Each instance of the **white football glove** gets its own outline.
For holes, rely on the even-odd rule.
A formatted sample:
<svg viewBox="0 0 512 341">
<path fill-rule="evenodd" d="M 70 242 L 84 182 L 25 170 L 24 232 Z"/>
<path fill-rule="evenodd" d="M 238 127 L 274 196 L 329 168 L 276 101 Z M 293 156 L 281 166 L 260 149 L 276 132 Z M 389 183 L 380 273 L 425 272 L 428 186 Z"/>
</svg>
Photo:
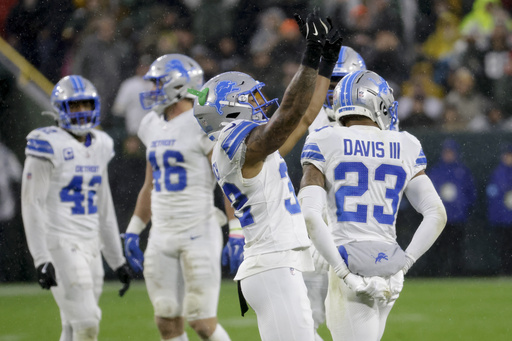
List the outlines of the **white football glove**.
<svg viewBox="0 0 512 341">
<path fill-rule="evenodd" d="M 363 277 L 360 276 L 352 273 L 348 273 L 343 279 L 343 280 L 347 286 L 358 294 L 366 287 L 366 283 L 364 281 Z"/>
<path fill-rule="evenodd" d="M 378 301 L 382 303 L 386 302 L 390 299 L 391 295 L 391 290 L 389 286 L 387 281 L 383 278 L 378 276 L 373 276 L 371 277 L 364 277 L 365 287 L 356 292 L 360 295 L 365 295 L 369 296 Z"/>
<path fill-rule="evenodd" d="M 391 297 L 390 295 L 389 302 L 392 302 L 396 300 L 401 292 L 403 288 L 404 280 L 404 272 L 400 269 L 395 275 L 391 276 L 389 281 L 390 285 Z"/>
</svg>

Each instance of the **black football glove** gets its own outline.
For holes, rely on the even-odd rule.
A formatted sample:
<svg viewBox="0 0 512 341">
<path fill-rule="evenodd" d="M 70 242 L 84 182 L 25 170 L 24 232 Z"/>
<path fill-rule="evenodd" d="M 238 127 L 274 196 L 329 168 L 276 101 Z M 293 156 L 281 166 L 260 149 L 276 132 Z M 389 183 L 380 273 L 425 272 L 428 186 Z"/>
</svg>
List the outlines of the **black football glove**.
<svg viewBox="0 0 512 341">
<path fill-rule="evenodd" d="M 322 59 L 319 66 L 319 74 L 327 78 L 331 78 L 332 71 L 335 65 L 338 60 L 340 51 L 342 44 L 343 39 L 342 38 L 339 30 L 332 27 L 334 27 L 331 20 L 329 17 L 326 19 L 331 28 L 327 36 L 326 42 L 322 50 Z"/>
<path fill-rule="evenodd" d="M 332 24 L 325 20 L 319 17 L 318 12 L 318 8 L 315 8 L 313 12 L 308 15 L 306 21 L 303 20 L 299 14 L 295 13 L 294 17 L 299 27 L 300 32 L 306 39 L 308 44 L 311 43 L 318 44 L 322 46 L 324 45 L 327 39 L 329 32 L 332 28 Z"/>
<path fill-rule="evenodd" d="M 329 62 L 336 63 L 339 57 L 339 53 L 341 48 L 343 39 L 339 30 L 334 28 L 331 19 L 327 16 L 327 22 L 331 28 L 327 36 L 326 42 L 323 49 L 322 54 L 322 58 Z"/>
<path fill-rule="evenodd" d="M 126 263 L 121 266 L 115 270 L 115 274 L 116 274 L 120 282 L 124 284 L 122 288 L 119 291 L 119 296 L 122 297 L 126 292 L 129 289 L 130 283 L 133 277 L 132 272 L 128 265 Z"/>
<path fill-rule="evenodd" d="M 52 263 L 51 262 L 47 262 L 42 264 L 37 267 L 38 282 L 40 286 L 44 289 L 49 289 L 53 286 L 57 286 L 55 270 Z"/>
</svg>

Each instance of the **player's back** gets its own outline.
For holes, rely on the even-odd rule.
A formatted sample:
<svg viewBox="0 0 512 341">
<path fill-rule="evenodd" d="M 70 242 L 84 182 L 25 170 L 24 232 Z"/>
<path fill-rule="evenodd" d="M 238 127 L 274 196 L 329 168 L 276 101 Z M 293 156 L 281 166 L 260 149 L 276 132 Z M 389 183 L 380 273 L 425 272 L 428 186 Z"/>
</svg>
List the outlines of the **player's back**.
<svg viewBox="0 0 512 341">
<path fill-rule="evenodd" d="M 153 188 L 151 196 L 152 222 L 155 228 L 170 228 L 174 230 L 185 229 L 208 219 L 212 214 L 214 207 L 213 191 L 215 186 L 215 182 L 207 156 L 213 145 L 198 125 L 190 109 L 169 121 L 164 120 L 162 116 L 152 112 L 148 113 L 144 118 L 139 129 L 139 136 L 146 147 L 146 156 L 153 169 Z"/>
<path fill-rule="evenodd" d="M 114 154 L 112 139 L 104 132 L 97 130 L 92 130 L 89 135 L 91 139 L 84 144 L 78 141 L 69 133 L 59 127 L 46 127 L 34 130 L 28 134 L 27 139 L 26 155 L 45 159 L 52 163 L 53 169 L 50 180 L 48 196 L 45 205 L 47 217 L 45 223 L 49 233 L 53 233 L 65 235 L 70 235 L 82 238 L 91 238 L 96 237 L 99 229 L 99 220 L 98 209 L 99 205 L 97 192 L 101 186 L 108 186 L 108 179 L 103 176 L 107 170 L 108 164 Z"/>
<path fill-rule="evenodd" d="M 413 176 L 426 167 L 426 159 L 419 142 L 415 137 L 405 132 L 383 131 L 376 127 L 357 125 L 348 128 L 340 126 L 326 127 L 317 131 L 309 136 L 304 147 L 301 159 L 301 163 L 310 162 L 325 174 L 326 186 L 328 194 L 328 219 L 337 245 L 354 240 L 381 240 L 394 241 L 396 237 L 395 225 L 398 208 L 406 186 Z"/>
<path fill-rule="evenodd" d="M 304 219 L 292 185 L 288 175 L 286 163 L 277 151 L 269 155 L 265 160 L 263 167 L 257 176 L 247 179 L 242 176 L 242 166 L 246 148 L 244 141 L 246 137 L 258 124 L 248 121 L 237 120 L 222 130 L 212 156 L 213 169 L 220 186 L 232 202 L 243 229 L 246 243 L 244 250 L 245 258 L 259 254 L 272 252 L 306 248 L 310 245 L 307 235 Z"/>
</svg>

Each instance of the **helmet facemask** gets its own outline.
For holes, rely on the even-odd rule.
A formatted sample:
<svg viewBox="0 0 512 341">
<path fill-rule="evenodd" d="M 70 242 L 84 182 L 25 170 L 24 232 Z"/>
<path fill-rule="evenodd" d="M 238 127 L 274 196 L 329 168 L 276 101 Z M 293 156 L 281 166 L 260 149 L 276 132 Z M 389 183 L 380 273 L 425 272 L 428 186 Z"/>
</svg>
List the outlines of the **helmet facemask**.
<svg viewBox="0 0 512 341">
<path fill-rule="evenodd" d="M 60 127 L 78 136 L 83 136 L 90 132 L 90 130 L 99 125 L 100 121 L 100 100 L 96 90 L 90 81 L 80 76 L 66 76 L 57 83 L 52 92 L 51 101 L 52 106 L 57 112 L 57 121 Z M 82 107 L 79 103 L 86 102 L 90 110 L 77 111 Z"/>
<path fill-rule="evenodd" d="M 239 119 L 246 120 L 261 124 L 268 122 L 268 118 L 266 114 L 274 103 L 279 107 L 278 99 L 267 100 L 261 90 L 265 84 L 257 81 L 248 75 L 240 72 L 226 72 L 215 77 L 208 81 L 203 87 L 201 91 L 195 91 L 190 88 L 189 93 L 193 94 L 199 98 L 194 103 L 194 115 L 205 132 L 209 135 L 210 139 L 215 140 L 223 127 L 235 120 Z"/>
</svg>

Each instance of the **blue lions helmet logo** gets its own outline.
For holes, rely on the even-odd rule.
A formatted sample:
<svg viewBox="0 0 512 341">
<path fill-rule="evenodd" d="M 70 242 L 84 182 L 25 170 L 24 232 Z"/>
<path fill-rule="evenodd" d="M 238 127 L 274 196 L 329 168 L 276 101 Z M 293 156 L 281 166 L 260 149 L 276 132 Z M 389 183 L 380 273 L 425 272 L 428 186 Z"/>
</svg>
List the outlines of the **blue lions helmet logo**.
<svg viewBox="0 0 512 341">
<path fill-rule="evenodd" d="M 240 88 L 235 86 L 236 84 L 235 82 L 227 80 L 223 80 L 225 81 L 221 81 L 216 85 L 215 92 L 216 98 L 214 103 L 213 103 L 219 115 L 222 115 L 222 108 L 226 105 L 219 102 L 223 101 L 226 101 L 227 97 L 229 94 L 240 90 Z"/>
<path fill-rule="evenodd" d="M 384 94 L 388 94 L 389 88 L 389 87 L 386 81 L 385 81 L 381 76 L 379 81 L 375 81 L 375 80 L 371 78 L 367 78 L 378 87 L 379 95 Z"/>
<path fill-rule="evenodd" d="M 388 260 L 388 256 L 385 253 L 381 252 L 380 252 L 375 259 L 375 263 L 376 263 L 380 262 L 379 263 L 383 260 Z"/>
<path fill-rule="evenodd" d="M 187 79 L 187 81 L 190 81 L 190 78 L 188 72 L 181 61 L 177 59 L 173 59 L 166 64 L 166 69 L 164 70 L 168 73 L 172 70 L 176 70 L 183 74 Z"/>
</svg>

